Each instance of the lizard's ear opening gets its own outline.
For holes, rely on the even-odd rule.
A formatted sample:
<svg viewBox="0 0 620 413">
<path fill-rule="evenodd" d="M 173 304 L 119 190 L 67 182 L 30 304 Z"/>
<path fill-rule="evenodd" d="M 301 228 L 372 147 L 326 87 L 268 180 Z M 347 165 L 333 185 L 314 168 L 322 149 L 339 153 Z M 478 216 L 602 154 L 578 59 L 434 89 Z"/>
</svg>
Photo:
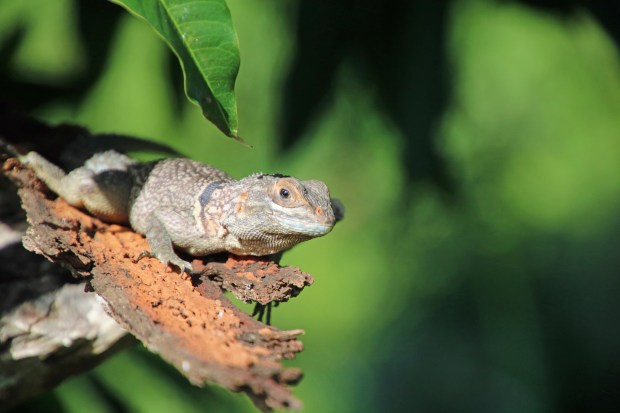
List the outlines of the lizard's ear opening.
<svg viewBox="0 0 620 413">
<path fill-rule="evenodd" d="M 303 197 L 302 197 L 298 187 L 293 180 L 286 178 L 281 178 L 273 185 L 271 196 L 274 203 L 283 207 L 296 207 L 303 203 Z"/>
</svg>

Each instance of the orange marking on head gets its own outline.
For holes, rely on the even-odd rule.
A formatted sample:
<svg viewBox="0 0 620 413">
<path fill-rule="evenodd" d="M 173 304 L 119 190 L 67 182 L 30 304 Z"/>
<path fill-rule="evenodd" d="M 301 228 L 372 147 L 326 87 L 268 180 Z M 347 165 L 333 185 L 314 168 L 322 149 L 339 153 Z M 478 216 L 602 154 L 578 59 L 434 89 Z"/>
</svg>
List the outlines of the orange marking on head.
<svg viewBox="0 0 620 413">
<path fill-rule="evenodd" d="M 244 210 L 244 205 L 246 200 L 248 196 L 248 192 L 247 191 L 240 193 L 238 201 L 235 206 L 235 212 L 238 213 L 239 213 Z"/>
</svg>

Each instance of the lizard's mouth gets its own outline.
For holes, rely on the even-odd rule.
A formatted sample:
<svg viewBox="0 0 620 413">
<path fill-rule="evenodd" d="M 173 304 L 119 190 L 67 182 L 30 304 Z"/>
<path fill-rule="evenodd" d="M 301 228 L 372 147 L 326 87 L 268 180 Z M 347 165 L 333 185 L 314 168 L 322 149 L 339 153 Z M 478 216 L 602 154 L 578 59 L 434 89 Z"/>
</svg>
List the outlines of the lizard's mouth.
<svg viewBox="0 0 620 413">
<path fill-rule="evenodd" d="M 292 231 L 310 236 L 321 236 L 325 235 L 331 231 L 333 227 L 333 223 L 323 223 L 309 222 L 305 221 L 286 218 L 279 218 L 280 225 L 285 228 Z"/>
</svg>

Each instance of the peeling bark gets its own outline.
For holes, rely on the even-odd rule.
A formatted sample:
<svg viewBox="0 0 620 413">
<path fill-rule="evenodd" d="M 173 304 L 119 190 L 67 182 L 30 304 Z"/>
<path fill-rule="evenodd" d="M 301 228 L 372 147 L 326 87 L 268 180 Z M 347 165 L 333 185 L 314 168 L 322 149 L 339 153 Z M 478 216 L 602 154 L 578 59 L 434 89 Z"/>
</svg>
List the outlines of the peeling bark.
<svg viewBox="0 0 620 413">
<path fill-rule="evenodd" d="M 228 256 L 193 261 L 195 276 L 173 272 L 156 258 L 137 258 L 149 248 L 144 238 L 126 227 L 108 224 L 68 205 L 64 200 L 54 197 L 29 169 L 13 157 L 4 161 L 3 172 L 16 186 L 30 225 L 23 240 L 25 248 L 67 268 L 74 276 L 85 280 L 104 304 L 106 311 L 120 325 L 150 349 L 172 364 L 195 385 L 215 383 L 234 391 L 245 391 L 259 408 L 264 409 L 301 408 L 301 402 L 293 396 L 288 386 L 297 383 L 303 375 L 299 369 L 283 367 L 279 360 L 293 357 L 304 348 L 298 337 L 303 330 L 282 331 L 260 323 L 235 307 L 223 294 L 223 289 L 229 290 L 240 300 L 264 304 L 288 300 L 314 281 L 312 277 L 293 267 L 281 267 L 276 263 L 240 257 Z M 0 400 L 8 395 L 0 393 Z"/>
</svg>

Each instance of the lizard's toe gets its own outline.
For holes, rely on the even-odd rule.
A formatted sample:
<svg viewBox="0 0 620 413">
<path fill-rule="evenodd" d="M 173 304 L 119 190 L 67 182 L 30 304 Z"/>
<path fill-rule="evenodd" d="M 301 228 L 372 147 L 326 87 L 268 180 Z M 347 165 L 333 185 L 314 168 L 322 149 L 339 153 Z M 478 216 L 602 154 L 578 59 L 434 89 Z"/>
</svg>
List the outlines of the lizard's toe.
<svg viewBox="0 0 620 413">
<path fill-rule="evenodd" d="M 144 258 L 157 258 L 151 251 L 147 250 L 143 250 L 140 254 L 132 259 L 133 264 L 134 263 L 137 263 Z"/>
<path fill-rule="evenodd" d="M 193 274 L 193 268 L 191 263 L 181 259 L 179 258 L 175 258 L 177 259 L 168 260 L 167 263 L 172 265 L 180 269 L 181 273 L 186 272 L 189 274 Z"/>
<path fill-rule="evenodd" d="M 181 273 L 186 272 L 189 274 L 193 274 L 193 268 L 191 263 L 187 261 L 183 260 L 175 255 L 155 252 L 146 250 L 133 260 L 136 262 L 145 257 L 149 257 L 158 259 L 168 267 L 174 267 L 180 269 Z"/>
</svg>

